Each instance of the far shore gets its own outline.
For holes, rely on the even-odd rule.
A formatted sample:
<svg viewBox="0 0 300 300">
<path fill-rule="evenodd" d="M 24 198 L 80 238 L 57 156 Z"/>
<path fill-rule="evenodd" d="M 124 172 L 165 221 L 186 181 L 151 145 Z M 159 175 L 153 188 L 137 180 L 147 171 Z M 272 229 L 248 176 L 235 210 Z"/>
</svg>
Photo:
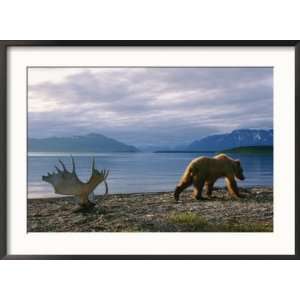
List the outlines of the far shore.
<svg viewBox="0 0 300 300">
<path fill-rule="evenodd" d="M 224 188 L 216 188 L 213 193 L 213 198 L 201 200 L 193 200 L 191 190 L 183 192 L 179 203 L 174 201 L 173 192 L 157 192 L 122 194 L 111 194 L 106 197 L 96 196 L 96 204 L 94 208 L 88 211 L 77 211 L 78 205 L 73 197 L 59 197 L 28 199 L 28 209 L 27 228 L 28 232 L 273 232 L 273 189 L 269 187 L 249 187 L 241 189 L 242 198 L 238 200 L 232 199 Z"/>
</svg>

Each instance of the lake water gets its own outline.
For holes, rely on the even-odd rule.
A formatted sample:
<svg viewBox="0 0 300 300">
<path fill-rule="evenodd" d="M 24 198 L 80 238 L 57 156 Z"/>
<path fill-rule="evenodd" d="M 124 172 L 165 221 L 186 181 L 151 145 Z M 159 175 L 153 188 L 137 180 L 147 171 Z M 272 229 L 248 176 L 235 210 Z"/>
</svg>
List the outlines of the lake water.
<svg viewBox="0 0 300 300">
<path fill-rule="evenodd" d="M 77 174 L 82 181 L 86 181 L 90 177 L 92 156 L 95 157 L 96 165 L 97 169 L 109 169 L 110 173 L 107 181 L 109 186 L 109 193 L 159 192 L 160 191 L 173 191 L 187 165 L 194 158 L 200 155 L 196 153 L 85 153 L 83 154 L 73 154 L 75 161 Z M 62 160 L 70 171 L 71 169 L 71 159 L 69 154 L 61 153 L 28 153 L 28 198 L 49 197 L 59 196 L 55 194 L 51 185 L 42 181 L 42 176 L 55 170 L 54 165 L 58 165 L 58 159 Z M 240 159 L 242 163 L 246 180 L 238 182 L 239 186 L 273 186 L 273 156 L 264 154 L 260 155 L 252 154 L 236 154 L 230 156 Z M 96 188 L 96 194 L 102 194 L 104 190 L 103 184 Z M 219 179 L 215 186 L 224 186 L 224 179 Z M 201 156 L 213 156 L 213 153 L 201 153 Z"/>
</svg>

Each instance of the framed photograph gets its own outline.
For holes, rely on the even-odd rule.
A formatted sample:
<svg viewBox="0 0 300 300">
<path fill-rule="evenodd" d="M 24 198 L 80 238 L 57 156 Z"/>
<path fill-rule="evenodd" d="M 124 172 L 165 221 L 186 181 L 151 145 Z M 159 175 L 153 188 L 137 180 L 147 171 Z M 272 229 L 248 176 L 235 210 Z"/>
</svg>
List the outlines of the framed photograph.
<svg viewBox="0 0 300 300">
<path fill-rule="evenodd" d="M 299 91 L 300 55 L 298 41 L 1 41 L 0 46 L 1 151 L 0 156 L 1 185 L 0 212 L 0 254 L 2 259 L 299 259 L 300 250 L 299 239 L 299 151 Z"/>
</svg>

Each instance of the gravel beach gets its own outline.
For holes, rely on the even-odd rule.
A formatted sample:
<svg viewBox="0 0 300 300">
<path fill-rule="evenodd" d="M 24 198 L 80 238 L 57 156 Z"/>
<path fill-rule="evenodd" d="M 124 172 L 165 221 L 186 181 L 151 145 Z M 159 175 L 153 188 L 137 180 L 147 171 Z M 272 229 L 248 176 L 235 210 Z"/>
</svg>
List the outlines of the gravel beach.
<svg viewBox="0 0 300 300">
<path fill-rule="evenodd" d="M 86 211 L 76 211 L 78 205 L 73 197 L 65 197 L 33 199 L 28 199 L 27 232 L 34 232 L 273 232 L 273 189 L 268 187 L 253 187 L 240 190 L 244 197 L 238 200 L 232 199 L 227 193 L 226 189 L 218 188 L 214 190 L 212 198 L 198 201 L 193 199 L 191 191 L 187 190 L 181 194 L 181 202 L 175 203 L 172 192 L 143 193 L 129 194 L 112 194 L 103 199 L 99 196 L 93 209 Z"/>
</svg>

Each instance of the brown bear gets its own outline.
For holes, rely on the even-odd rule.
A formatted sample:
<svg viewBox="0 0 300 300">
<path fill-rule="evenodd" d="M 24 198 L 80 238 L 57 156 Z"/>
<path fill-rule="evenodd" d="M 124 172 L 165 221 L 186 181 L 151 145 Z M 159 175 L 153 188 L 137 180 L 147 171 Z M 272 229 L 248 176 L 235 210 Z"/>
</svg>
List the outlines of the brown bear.
<svg viewBox="0 0 300 300">
<path fill-rule="evenodd" d="M 241 164 L 239 160 L 235 160 L 224 154 L 220 154 L 213 157 L 199 157 L 191 161 L 187 167 L 174 193 L 174 197 L 176 201 L 179 201 L 179 196 L 182 191 L 193 184 L 194 186 L 194 198 L 200 200 L 202 197 L 202 191 L 204 184 L 206 187 L 206 193 L 209 198 L 211 196 L 214 184 L 218 178 L 225 177 L 226 182 L 229 193 L 236 198 L 241 197 L 239 193 L 235 177 L 240 180 L 244 180 L 243 170 Z"/>
</svg>

